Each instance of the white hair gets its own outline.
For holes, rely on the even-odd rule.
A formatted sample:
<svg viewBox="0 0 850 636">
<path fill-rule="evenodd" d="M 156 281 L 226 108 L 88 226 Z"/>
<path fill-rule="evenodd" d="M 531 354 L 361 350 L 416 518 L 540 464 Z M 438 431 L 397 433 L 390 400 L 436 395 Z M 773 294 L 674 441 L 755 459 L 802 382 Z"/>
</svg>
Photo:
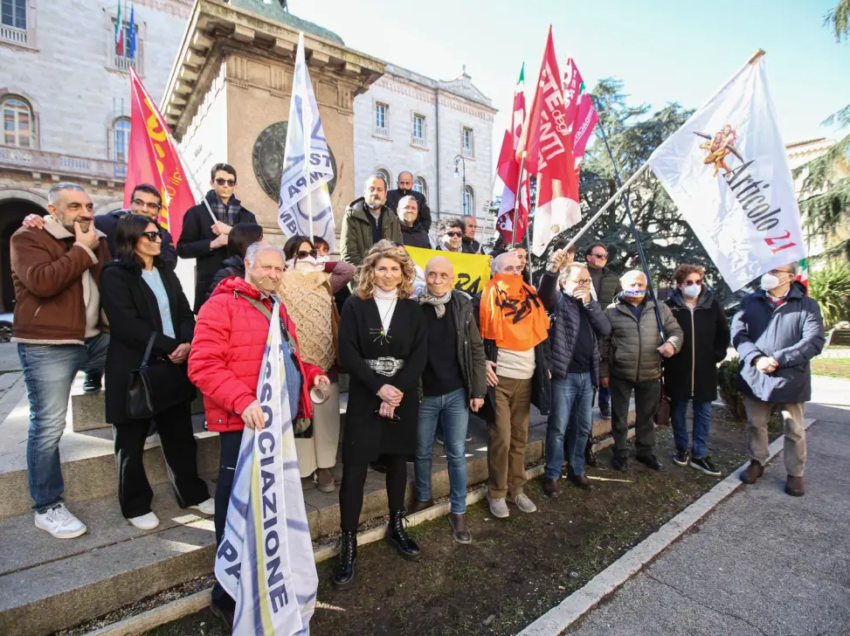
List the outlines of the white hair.
<svg viewBox="0 0 850 636">
<path fill-rule="evenodd" d="M 504 261 L 510 257 L 519 258 L 514 252 L 504 252 L 500 254 L 493 259 L 491 267 L 491 274 L 497 274 L 502 273 L 504 266 Z"/>
<path fill-rule="evenodd" d="M 630 280 L 634 277 L 638 275 L 642 276 L 645 282 L 647 281 L 646 274 L 641 270 L 629 270 L 622 275 L 620 279 L 621 283 L 627 280 Z"/>
<path fill-rule="evenodd" d="M 418 202 L 414 196 L 410 195 L 406 195 L 399 200 L 397 205 L 397 209 L 401 214 L 402 209 L 408 201 L 412 201 L 416 204 L 418 212 Z"/>
<path fill-rule="evenodd" d="M 54 205 L 56 204 L 60 197 L 61 192 L 69 190 L 83 192 L 85 193 L 85 189 L 81 186 L 77 184 L 68 182 L 62 182 L 51 187 L 48 193 L 48 203 Z"/>
<path fill-rule="evenodd" d="M 276 253 L 280 256 L 283 263 L 286 261 L 283 251 L 278 247 L 271 244 L 255 242 L 250 245 L 246 250 L 245 259 L 252 268 L 256 263 L 256 259 L 261 253 L 270 252 Z"/>
<path fill-rule="evenodd" d="M 561 272 L 559 276 L 559 284 L 562 286 L 567 282 L 572 271 L 576 269 L 582 270 L 580 269 L 588 270 L 586 263 L 577 262 L 573 262 L 565 267 Z"/>
</svg>

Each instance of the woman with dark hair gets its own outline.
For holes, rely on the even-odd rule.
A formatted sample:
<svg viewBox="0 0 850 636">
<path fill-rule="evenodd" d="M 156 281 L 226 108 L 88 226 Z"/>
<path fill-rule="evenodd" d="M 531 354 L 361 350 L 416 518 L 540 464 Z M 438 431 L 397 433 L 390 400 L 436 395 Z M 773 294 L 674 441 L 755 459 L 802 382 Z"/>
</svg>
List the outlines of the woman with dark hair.
<svg viewBox="0 0 850 636">
<path fill-rule="evenodd" d="M 174 271 L 160 267 L 161 233 L 159 227 L 146 217 L 129 213 L 118 221 L 115 240 L 117 260 L 106 265 L 101 276 L 101 303 L 110 324 L 111 338 L 105 366 L 106 386 L 106 420 L 113 425 L 118 481 L 118 496 L 123 515 L 138 529 L 150 530 L 159 526 L 159 520 L 151 509 L 152 493 L 142 461 L 145 442 L 152 418 L 131 418 L 128 414 L 129 374 L 140 367 L 147 352 L 154 414 L 165 458 L 179 505 L 184 508 L 194 508 L 207 515 L 214 514 L 214 500 L 210 498 L 206 484 L 198 476 L 196 460 L 197 447 L 192 428 L 190 405 L 196 392 L 188 378 L 186 364 L 194 331 L 194 317 Z"/>
<path fill-rule="evenodd" d="M 321 492 L 334 492 L 335 482 L 332 471 L 336 463 L 340 428 L 339 392 L 337 362 L 337 334 L 339 319 L 334 302 L 334 294 L 348 284 L 354 277 L 356 267 L 346 262 L 320 262 L 308 236 L 295 235 L 286 242 L 284 249 L 287 266 L 278 286 L 277 294 L 283 300 L 299 334 L 302 360 L 319 367 L 328 377 L 330 382 L 325 400 L 313 406 L 313 436 L 295 440 L 301 479 L 313 476 Z"/>
<path fill-rule="evenodd" d="M 419 400 L 418 385 L 427 361 L 427 334 L 424 315 L 417 301 L 411 299 L 415 275 L 414 263 L 403 248 L 388 240 L 381 240 L 367 253 L 363 262 L 356 294 L 346 302 L 340 324 L 339 340 L 340 366 L 350 374 L 349 398 L 343 442 L 343 472 L 340 493 L 341 526 L 340 555 L 333 576 L 333 585 L 338 589 L 346 589 L 353 584 L 357 553 L 356 534 L 363 502 L 365 484 L 369 463 L 378 460 L 386 468 L 386 486 L 390 518 L 385 540 L 405 558 L 415 560 L 421 557 L 419 548 L 406 532 L 404 524 L 404 499 L 407 480 L 406 462 L 413 459 L 416 449 Z"/>
<path fill-rule="evenodd" d="M 244 261 L 247 250 L 252 243 L 264 241 L 263 227 L 258 224 L 245 222 L 235 224 L 228 235 L 227 251 L 229 256 L 222 262 L 222 268 L 215 273 L 210 287 L 207 293 L 208 300 L 214 290 L 221 281 L 232 276 L 245 278 L 245 268 Z"/>
</svg>

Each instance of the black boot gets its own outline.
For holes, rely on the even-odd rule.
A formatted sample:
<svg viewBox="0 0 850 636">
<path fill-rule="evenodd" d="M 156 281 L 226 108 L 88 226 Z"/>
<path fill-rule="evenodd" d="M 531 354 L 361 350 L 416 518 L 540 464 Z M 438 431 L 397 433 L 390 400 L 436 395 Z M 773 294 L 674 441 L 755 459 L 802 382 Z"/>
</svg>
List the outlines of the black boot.
<svg viewBox="0 0 850 636">
<path fill-rule="evenodd" d="M 595 467 L 597 466 L 597 459 L 595 454 L 593 451 L 593 442 L 589 437 L 584 452 L 586 466 Z"/>
<path fill-rule="evenodd" d="M 357 561 L 357 545 L 356 532 L 343 532 L 340 538 L 340 553 L 333 577 L 333 587 L 339 590 L 344 590 L 353 586 L 355 575 L 355 568 Z"/>
<path fill-rule="evenodd" d="M 420 549 L 414 541 L 408 535 L 404 526 L 405 516 L 403 510 L 390 513 L 390 519 L 386 534 L 386 541 L 397 550 L 400 555 L 405 558 L 411 560 L 418 560 L 421 555 Z"/>
</svg>

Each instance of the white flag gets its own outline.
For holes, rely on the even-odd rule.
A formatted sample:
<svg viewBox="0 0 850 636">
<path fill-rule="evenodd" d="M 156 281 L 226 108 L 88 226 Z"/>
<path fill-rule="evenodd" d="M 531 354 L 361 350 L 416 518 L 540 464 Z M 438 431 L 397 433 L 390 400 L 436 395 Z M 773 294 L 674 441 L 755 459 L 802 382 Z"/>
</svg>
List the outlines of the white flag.
<svg viewBox="0 0 850 636">
<path fill-rule="evenodd" d="M 282 336 L 279 316 L 280 306 L 277 302 L 273 305 L 268 338 L 257 389 L 257 397 L 264 414 L 265 425 L 261 433 L 244 428 L 223 537 L 216 554 L 215 573 L 220 584 L 236 602 L 233 632 L 234 636 L 288 636 L 309 634 L 309 622 L 315 610 L 318 581 L 295 448 L 295 442 L 283 360 Z"/>
<path fill-rule="evenodd" d="M 328 243 L 331 250 L 335 250 L 335 226 L 328 185 L 334 176 L 332 162 L 305 59 L 304 36 L 300 33 L 292 86 L 292 93 L 281 182 L 278 219 L 281 230 L 288 236 L 299 235 L 323 237 Z"/>
<path fill-rule="evenodd" d="M 792 176 L 778 126 L 775 109 L 768 90 L 764 57 L 746 64 L 720 91 L 652 154 L 648 163 L 696 234 L 731 289 L 735 292 L 760 275 L 776 267 L 804 258 L 806 254 Z"/>
</svg>

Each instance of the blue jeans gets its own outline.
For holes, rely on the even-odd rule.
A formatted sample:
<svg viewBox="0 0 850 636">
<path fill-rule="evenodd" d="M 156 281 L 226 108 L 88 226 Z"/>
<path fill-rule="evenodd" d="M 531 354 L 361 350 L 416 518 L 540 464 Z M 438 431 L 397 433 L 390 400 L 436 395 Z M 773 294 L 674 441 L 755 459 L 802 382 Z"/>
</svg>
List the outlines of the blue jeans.
<svg viewBox="0 0 850 636">
<path fill-rule="evenodd" d="M 603 405 L 610 406 L 610 389 L 606 388 L 600 386 L 598 392 L 598 404 L 601 409 Z"/>
<path fill-rule="evenodd" d="M 37 512 L 44 512 L 63 499 L 64 483 L 60 464 L 59 443 L 65 428 L 69 397 L 73 380 L 79 371 L 103 373 L 110 335 L 102 333 L 92 338 L 87 338 L 84 345 L 56 345 L 18 344 L 18 352 L 28 396 L 30 415 L 27 450 L 28 479 L 30 494 L 34 502 L 33 509 Z"/>
<path fill-rule="evenodd" d="M 707 448 L 711 422 L 712 402 L 701 402 L 693 401 L 693 438 L 692 455 L 696 458 L 704 458 L 707 454 Z M 687 423 L 687 406 L 690 400 L 678 401 L 671 400 L 671 420 L 676 448 L 683 451 L 687 451 L 689 446 L 689 439 Z"/>
<path fill-rule="evenodd" d="M 564 437 L 567 433 L 567 453 L 570 472 L 574 475 L 585 474 L 584 451 L 592 429 L 592 407 L 593 389 L 590 373 L 569 373 L 565 379 L 552 378 L 552 404 L 548 420 L 545 449 L 546 461 L 545 477 L 556 481 L 560 477 L 564 459 Z M 576 419 L 571 423 L 571 415 L 574 411 Z"/>
<path fill-rule="evenodd" d="M 415 474 L 416 496 L 419 501 L 427 501 L 431 499 L 431 473 L 433 449 L 438 418 L 442 420 L 450 485 L 451 512 L 455 514 L 464 514 L 466 510 L 467 480 L 467 469 L 465 455 L 465 442 L 468 425 L 469 413 L 465 389 L 458 389 L 450 393 L 439 396 L 425 396 L 419 406 L 419 417 L 417 431 L 417 446 L 415 460 Z"/>
</svg>

